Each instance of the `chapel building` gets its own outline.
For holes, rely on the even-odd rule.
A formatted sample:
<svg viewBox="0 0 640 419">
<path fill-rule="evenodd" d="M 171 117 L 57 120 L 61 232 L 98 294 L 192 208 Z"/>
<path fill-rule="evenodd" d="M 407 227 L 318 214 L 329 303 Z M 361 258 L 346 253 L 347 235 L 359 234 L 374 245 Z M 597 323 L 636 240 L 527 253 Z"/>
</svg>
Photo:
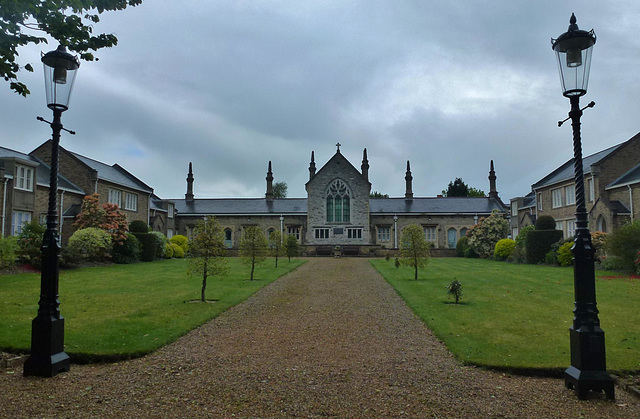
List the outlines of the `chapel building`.
<svg viewBox="0 0 640 419">
<path fill-rule="evenodd" d="M 458 239 L 481 218 L 490 215 L 494 209 L 506 214 L 507 208 L 498 195 L 493 161 L 491 161 L 489 175 L 489 193 L 487 197 L 414 197 L 412 189 L 413 178 L 408 160 L 405 177 L 406 188 L 404 197 L 392 198 L 370 198 L 369 164 L 366 148 L 359 171 L 343 155 L 338 144 L 336 153 L 317 171 L 313 150 L 309 167 L 309 179 L 305 186 L 308 198 L 274 198 L 272 164 L 268 164 L 265 198 L 196 198 L 193 193 L 194 176 L 191 162 L 187 178 L 187 190 L 184 199 L 166 200 L 175 206 L 175 228 L 168 233 L 189 236 L 196 223 L 206 216 L 215 216 L 224 229 L 226 246 L 232 251 L 238 249 L 243 230 L 251 225 L 261 228 L 267 237 L 275 231 L 294 235 L 300 243 L 303 255 L 331 255 L 338 247 L 343 255 L 371 255 L 398 248 L 403 228 L 411 224 L 418 224 L 423 227 L 426 239 L 432 243 L 432 255 L 453 255 Z"/>
</svg>

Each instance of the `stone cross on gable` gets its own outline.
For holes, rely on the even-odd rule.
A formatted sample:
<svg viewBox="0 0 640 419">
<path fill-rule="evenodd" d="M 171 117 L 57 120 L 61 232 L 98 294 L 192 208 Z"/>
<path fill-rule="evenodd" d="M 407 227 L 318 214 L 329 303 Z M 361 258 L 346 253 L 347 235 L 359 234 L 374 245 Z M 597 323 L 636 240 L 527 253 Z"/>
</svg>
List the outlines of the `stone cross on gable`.
<svg viewBox="0 0 640 419">
<path fill-rule="evenodd" d="M 340 148 L 341 144 L 339 142 L 336 144 L 337 148 L 337 152 L 340 152 Z"/>
</svg>

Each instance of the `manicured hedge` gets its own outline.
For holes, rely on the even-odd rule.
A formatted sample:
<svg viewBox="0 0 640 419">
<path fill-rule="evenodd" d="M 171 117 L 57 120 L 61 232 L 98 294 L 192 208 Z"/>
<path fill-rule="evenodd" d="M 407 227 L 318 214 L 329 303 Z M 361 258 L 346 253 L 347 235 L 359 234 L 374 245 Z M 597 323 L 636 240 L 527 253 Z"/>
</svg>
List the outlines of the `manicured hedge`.
<svg viewBox="0 0 640 419">
<path fill-rule="evenodd" d="M 153 261 L 156 259 L 157 239 L 153 234 L 149 233 L 133 233 L 138 240 L 142 246 L 142 249 L 140 257 L 140 261 Z"/>
<path fill-rule="evenodd" d="M 546 255 L 550 250 L 552 245 L 562 239 L 563 233 L 561 230 L 532 230 L 527 233 L 525 248 L 526 248 L 526 255 L 527 263 L 534 264 L 544 261 Z"/>
</svg>

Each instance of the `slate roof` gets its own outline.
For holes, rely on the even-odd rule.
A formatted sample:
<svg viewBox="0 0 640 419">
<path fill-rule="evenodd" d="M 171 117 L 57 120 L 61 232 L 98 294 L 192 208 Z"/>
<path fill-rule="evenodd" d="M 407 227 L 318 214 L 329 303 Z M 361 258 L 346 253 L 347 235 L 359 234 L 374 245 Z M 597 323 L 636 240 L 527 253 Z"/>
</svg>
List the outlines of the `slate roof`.
<svg viewBox="0 0 640 419">
<path fill-rule="evenodd" d="M 247 215 L 251 214 L 260 215 L 299 214 L 306 215 L 307 211 L 307 198 L 296 198 L 274 199 L 269 201 L 265 198 L 212 198 L 210 199 L 197 199 L 190 201 L 183 199 L 172 200 L 175 204 L 175 208 L 181 216 L 188 215 L 203 215 L 207 214 L 218 215 Z"/>
<path fill-rule="evenodd" d="M 610 189 L 620 187 L 637 183 L 640 183 L 640 164 L 636 166 L 616 180 L 607 186 L 606 189 Z"/>
<path fill-rule="evenodd" d="M 35 180 L 37 185 L 48 187 L 50 182 L 50 167 L 45 163 L 36 157 L 3 147 L 0 147 L 0 166 L 4 166 L 1 159 L 20 159 L 38 164 L 35 168 Z M 83 195 L 86 193 L 79 187 L 67 179 L 63 176 L 59 174 L 58 177 L 58 189 Z"/>
<path fill-rule="evenodd" d="M 117 164 L 110 166 L 106 164 L 67 150 L 71 154 L 83 163 L 92 169 L 98 171 L 98 178 L 107 181 L 123 186 L 148 193 L 152 193 L 153 189 L 127 171 Z"/>
<path fill-rule="evenodd" d="M 408 201 L 404 198 L 382 198 L 370 199 L 370 215 L 383 214 L 402 214 L 406 213 L 423 214 L 489 214 L 495 209 L 501 211 L 505 211 L 504 205 L 498 200 L 492 198 L 470 197 L 435 197 L 417 198 Z"/>
<path fill-rule="evenodd" d="M 572 158 L 539 181 L 532 185 L 532 189 L 536 189 L 572 179 L 574 178 L 573 158 Z M 583 171 L 585 175 L 591 172 L 591 166 L 599 162 L 607 157 L 612 153 L 626 143 L 622 143 L 583 158 Z"/>
</svg>

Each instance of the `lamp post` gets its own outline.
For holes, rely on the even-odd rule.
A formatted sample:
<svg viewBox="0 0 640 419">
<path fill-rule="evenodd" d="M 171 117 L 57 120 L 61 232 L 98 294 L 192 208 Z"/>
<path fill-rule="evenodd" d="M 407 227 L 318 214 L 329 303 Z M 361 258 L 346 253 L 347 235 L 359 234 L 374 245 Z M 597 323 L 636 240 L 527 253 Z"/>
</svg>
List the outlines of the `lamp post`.
<svg viewBox="0 0 640 419">
<path fill-rule="evenodd" d="M 576 198 L 576 228 L 572 250 L 574 257 L 574 288 L 575 298 L 573 323 L 570 329 L 571 365 L 565 372 L 565 386 L 570 389 L 574 389 L 579 399 L 586 399 L 590 390 L 605 392 L 608 398 L 614 399 L 613 379 L 606 371 L 606 365 L 604 331 L 600 328 L 596 300 L 594 258 L 594 251 L 588 226 L 588 215 L 586 210 L 582 153 L 580 130 L 580 120 L 583 110 L 579 105 L 579 97 L 586 95 L 592 51 L 596 38 L 594 31 L 578 30 L 575 15 L 571 14 L 569 30 L 551 41 L 552 49 L 556 52 L 563 94 L 570 99 L 571 108 L 569 114 L 573 130 L 575 192 Z"/>
<path fill-rule="evenodd" d="M 70 364 L 69 356 L 64 352 L 64 320 L 60 313 L 58 295 L 60 246 L 57 226 L 58 222 L 57 203 L 59 148 L 60 134 L 62 129 L 61 114 L 68 109 L 68 103 L 79 64 L 78 58 L 69 54 L 61 44 L 57 49 L 44 54 L 41 59 L 44 65 L 47 105 L 53 112 L 53 122 L 49 123 L 53 131 L 52 143 L 47 226 L 43 239 L 41 274 L 41 289 L 38 312 L 32 323 L 31 354 L 24 364 L 24 375 L 50 377 L 69 370 Z M 37 118 L 45 122 L 42 118 Z"/>
</svg>

